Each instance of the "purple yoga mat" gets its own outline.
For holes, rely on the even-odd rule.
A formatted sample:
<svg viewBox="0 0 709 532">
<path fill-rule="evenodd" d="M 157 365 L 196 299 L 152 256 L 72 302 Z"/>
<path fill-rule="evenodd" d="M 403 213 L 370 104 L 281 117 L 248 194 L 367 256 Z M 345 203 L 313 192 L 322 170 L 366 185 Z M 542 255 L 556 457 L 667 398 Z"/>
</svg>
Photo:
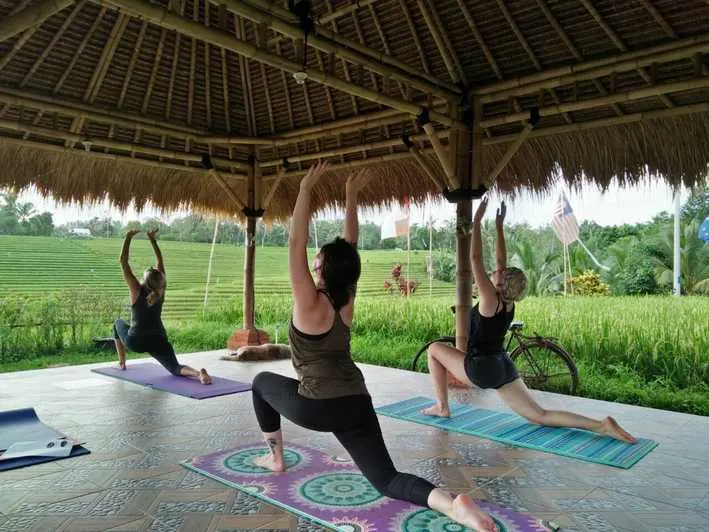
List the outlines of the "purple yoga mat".
<svg viewBox="0 0 709 532">
<path fill-rule="evenodd" d="M 115 366 L 90 370 L 99 374 L 148 386 L 155 389 L 197 399 L 201 399 L 237 393 L 251 390 L 250 384 L 212 376 L 212 385 L 202 385 L 198 380 L 184 377 L 174 376 L 168 373 L 162 366 L 151 363 L 130 364 L 129 362 L 125 371 Z"/>
<path fill-rule="evenodd" d="M 194 458 L 183 463 L 185 467 L 334 530 L 365 532 L 414 532 L 454 530 L 462 532 L 471 530 L 454 523 L 441 514 L 409 503 L 384 497 L 375 490 L 349 458 L 332 457 L 319 451 L 292 444 L 286 445 L 285 456 L 288 471 L 284 473 L 273 473 L 254 464 L 254 458 L 267 452 L 263 444 L 251 444 Z M 479 501 L 480 506 L 493 516 L 500 532 L 547 532 L 534 517 L 505 509 L 485 501 Z"/>
</svg>

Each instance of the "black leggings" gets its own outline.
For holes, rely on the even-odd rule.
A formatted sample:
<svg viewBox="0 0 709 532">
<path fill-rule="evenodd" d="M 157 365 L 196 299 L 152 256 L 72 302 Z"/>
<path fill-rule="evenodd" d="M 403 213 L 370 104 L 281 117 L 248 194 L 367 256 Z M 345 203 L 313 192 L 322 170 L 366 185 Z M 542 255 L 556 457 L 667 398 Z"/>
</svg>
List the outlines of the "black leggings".
<svg viewBox="0 0 709 532">
<path fill-rule="evenodd" d="M 148 353 L 160 363 L 167 371 L 176 376 L 181 376 L 181 371 L 184 366 L 179 364 L 173 347 L 164 334 L 136 334 L 132 333 L 127 322 L 119 319 L 114 324 L 114 338 L 120 341 L 128 350 L 139 353 Z"/>
<path fill-rule="evenodd" d="M 435 486 L 429 482 L 413 475 L 397 471 L 385 445 L 379 423 L 370 398 L 366 395 L 347 396 L 329 399 L 310 399 L 298 394 L 298 380 L 269 372 L 262 372 L 257 375 L 252 384 L 254 410 L 262 431 L 267 433 L 275 432 L 280 429 L 281 414 L 294 423 L 305 428 L 321 432 L 332 432 L 347 451 L 364 475 L 378 491 L 387 497 L 409 501 L 420 506 L 428 507 L 428 497 Z"/>
</svg>

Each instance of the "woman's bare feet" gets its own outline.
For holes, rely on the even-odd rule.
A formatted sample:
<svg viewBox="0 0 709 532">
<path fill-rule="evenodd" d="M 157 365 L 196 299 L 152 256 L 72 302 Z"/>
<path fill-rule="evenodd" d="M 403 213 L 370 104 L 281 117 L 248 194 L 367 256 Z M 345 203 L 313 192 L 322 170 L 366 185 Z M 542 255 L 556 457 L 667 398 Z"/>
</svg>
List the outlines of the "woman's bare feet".
<svg viewBox="0 0 709 532">
<path fill-rule="evenodd" d="M 450 411 L 448 408 L 444 409 L 440 405 L 436 404 L 432 406 L 422 410 L 421 413 L 428 416 L 445 417 L 445 418 L 450 417 Z"/>
<path fill-rule="evenodd" d="M 599 433 L 629 443 L 636 443 L 637 440 L 620 426 L 615 420 L 615 419 L 609 416 L 602 420 Z"/>
<path fill-rule="evenodd" d="M 124 371 L 126 370 L 126 363 L 124 359 L 123 361 L 119 361 L 119 368 Z"/>
<path fill-rule="evenodd" d="M 286 469 L 283 458 L 282 457 L 277 459 L 273 453 L 269 452 L 269 453 L 258 457 L 254 459 L 254 463 L 258 466 L 268 469 L 274 472 L 284 472 Z"/>
<path fill-rule="evenodd" d="M 452 513 L 449 517 L 459 523 L 478 532 L 496 532 L 498 529 L 492 517 L 483 510 L 467 495 L 461 494 L 454 499 L 452 506 Z"/>
<path fill-rule="evenodd" d="M 204 385 L 208 385 L 212 384 L 212 380 L 205 369 L 201 368 L 199 374 L 199 379 L 200 383 Z"/>
</svg>

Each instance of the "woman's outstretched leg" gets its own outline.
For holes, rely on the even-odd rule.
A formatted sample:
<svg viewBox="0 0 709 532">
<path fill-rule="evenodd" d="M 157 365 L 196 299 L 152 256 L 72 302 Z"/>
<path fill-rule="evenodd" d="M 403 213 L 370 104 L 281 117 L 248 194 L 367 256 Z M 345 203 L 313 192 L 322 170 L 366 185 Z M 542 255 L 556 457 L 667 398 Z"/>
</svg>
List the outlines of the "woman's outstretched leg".
<svg viewBox="0 0 709 532">
<path fill-rule="evenodd" d="M 536 402 L 529 390 L 521 379 L 516 380 L 503 386 L 497 390 L 501 397 L 510 408 L 533 423 L 547 426 L 577 428 L 584 429 L 630 443 L 635 443 L 636 439 L 626 431 L 610 416 L 600 420 L 589 418 L 581 415 L 566 411 L 544 409 Z"/>
<path fill-rule="evenodd" d="M 126 368 L 126 348 L 125 344 L 128 333 L 129 327 L 128 323 L 120 319 L 114 322 L 113 331 L 114 342 L 119 362 L 120 369 L 125 370 Z"/>
<path fill-rule="evenodd" d="M 208 385 L 212 383 L 212 379 L 204 368 L 197 370 L 189 366 L 179 364 L 173 346 L 167 339 L 161 338 L 153 348 L 149 352 L 167 371 L 176 376 L 181 376 L 198 379 L 202 385 Z"/>
<path fill-rule="evenodd" d="M 423 410 L 422 413 L 427 415 L 443 417 L 450 417 L 450 412 L 448 398 L 448 372 L 452 373 L 455 378 L 462 382 L 470 382 L 465 372 L 464 365 L 465 354 L 458 350 L 445 344 L 437 342 L 431 345 L 428 350 L 428 365 L 434 386 L 436 397 L 436 404 Z"/>
<path fill-rule="evenodd" d="M 119 366 L 121 370 L 126 370 L 126 360 L 125 347 L 122 342 L 119 338 L 114 338 L 114 341 L 119 362 Z"/>
<path fill-rule="evenodd" d="M 382 495 L 396 499 L 408 501 L 423 507 L 428 507 L 445 515 L 450 519 L 469 528 L 482 532 L 494 532 L 496 528 L 491 517 L 466 495 L 459 495 L 455 498 L 424 479 L 410 474 L 397 471 L 387 450 L 375 412 L 370 404 L 371 414 L 364 424 L 354 429 L 334 432 L 337 438 L 350 455 L 363 474 Z"/>
</svg>

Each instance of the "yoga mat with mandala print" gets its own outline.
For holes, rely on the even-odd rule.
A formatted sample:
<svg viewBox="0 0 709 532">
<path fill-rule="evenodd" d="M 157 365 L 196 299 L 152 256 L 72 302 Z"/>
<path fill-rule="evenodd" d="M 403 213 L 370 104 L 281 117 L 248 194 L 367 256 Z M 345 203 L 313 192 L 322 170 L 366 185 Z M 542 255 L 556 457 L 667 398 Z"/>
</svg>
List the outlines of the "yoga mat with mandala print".
<svg viewBox="0 0 709 532">
<path fill-rule="evenodd" d="M 439 513 L 405 502 L 384 497 L 369 483 L 348 457 L 336 458 L 316 450 L 292 444 L 287 445 L 285 457 L 288 470 L 284 473 L 273 473 L 254 464 L 254 459 L 267 452 L 263 443 L 247 445 L 194 458 L 183 463 L 185 467 L 334 530 L 353 532 L 436 532 L 440 531 L 461 532 L 470 530 L 454 523 Z M 486 501 L 480 501 L 480 505 L 494 517 L 499 532 L 545 532 L 535 518 L 499 507 Z"/>
</svg>

